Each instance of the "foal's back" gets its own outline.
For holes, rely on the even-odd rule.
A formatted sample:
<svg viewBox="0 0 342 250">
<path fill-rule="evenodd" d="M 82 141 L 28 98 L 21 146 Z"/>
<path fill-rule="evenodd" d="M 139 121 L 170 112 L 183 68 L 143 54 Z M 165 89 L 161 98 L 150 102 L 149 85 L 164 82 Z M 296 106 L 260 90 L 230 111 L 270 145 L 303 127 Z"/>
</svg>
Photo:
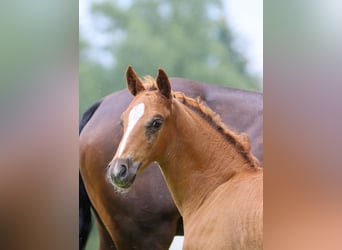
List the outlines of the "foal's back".
<svg viewBox="0 0 342 250">
<path fill-rule="evenodd" d="M 204 201 L 202 205 L 191 217 L 185 224 L 185 236 L 189 240 L 184 243 L 184 250 L 191 249 L 210 249 L 214 250 L 245 249 L 263 249 L 263 172 L 261 168 L 250 172 L 240 173 L 227 182 L 221 185 Z"/>
</svg>

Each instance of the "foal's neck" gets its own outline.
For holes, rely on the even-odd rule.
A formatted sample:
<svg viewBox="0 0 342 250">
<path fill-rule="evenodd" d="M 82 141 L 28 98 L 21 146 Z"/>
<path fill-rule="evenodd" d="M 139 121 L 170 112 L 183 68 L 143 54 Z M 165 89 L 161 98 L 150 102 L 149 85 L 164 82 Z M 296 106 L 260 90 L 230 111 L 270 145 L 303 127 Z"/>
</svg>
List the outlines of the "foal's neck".
<svg viewBox="0 0 342 250">
<path fill-rule="evenodd" d="M 175 101 L 173 108 L 173 114 L 177 114 L 174 120 L 174 128 L 175 134 L 170 140 L 167 152 L 159 161 L 161 167 L 168 186 L 172 194 L 178 208 L 183 216 L 195 209 L 199 208 L 208 195 L 212 192 L 219 186 L 228 181 L 238 173 L 245 171 L 251 171 L 253 168 L 237 150 L 234 145 L 228 142 L 226 138 L 195 112 L 189 108 Z"/>
</svg>

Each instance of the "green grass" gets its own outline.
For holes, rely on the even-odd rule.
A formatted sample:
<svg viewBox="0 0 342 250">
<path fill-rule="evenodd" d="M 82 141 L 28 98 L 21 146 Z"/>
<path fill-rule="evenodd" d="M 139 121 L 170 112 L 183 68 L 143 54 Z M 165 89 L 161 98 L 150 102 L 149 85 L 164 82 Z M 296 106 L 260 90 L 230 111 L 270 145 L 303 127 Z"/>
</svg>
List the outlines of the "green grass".
<svg viewBox="0 0 342 250">
<path fill-rule="evenodd" d="M 91 230 L 86 246 L 85 250 L 97 250 L 99 247 L 99 239 L 97 231 L 96 223 L 96 219 L 93 213 L 92 214 L 92 226 Z"/>
</svg>

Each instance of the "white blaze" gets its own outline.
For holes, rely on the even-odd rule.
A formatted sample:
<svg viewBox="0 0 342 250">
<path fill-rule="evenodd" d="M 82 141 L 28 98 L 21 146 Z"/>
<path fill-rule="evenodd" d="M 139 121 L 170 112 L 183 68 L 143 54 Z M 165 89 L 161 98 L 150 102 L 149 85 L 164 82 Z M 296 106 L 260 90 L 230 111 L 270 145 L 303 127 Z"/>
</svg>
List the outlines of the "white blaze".
<svg viewBox="0 0 342 250">
<path fill-rule="evenodd" d="M 138 121 L 142 116 L 144 113 L 144 103 L 141 103 L 132 108 L 132 109 L 129 114 L 128 120 L 128 124 L 127 129 L 119 146 L 118 153 L 118 157 L 120 157 L 126 145 L 128 137 Z"/>
</svg>

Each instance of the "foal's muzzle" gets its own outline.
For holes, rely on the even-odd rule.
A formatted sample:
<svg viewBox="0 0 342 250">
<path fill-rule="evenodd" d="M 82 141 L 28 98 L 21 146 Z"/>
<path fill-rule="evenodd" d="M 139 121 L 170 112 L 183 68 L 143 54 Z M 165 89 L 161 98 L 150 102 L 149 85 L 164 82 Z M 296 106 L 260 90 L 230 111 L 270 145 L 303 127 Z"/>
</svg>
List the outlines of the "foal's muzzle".
<svg viewBox="0 0 342 250">
<path fill-rule="evenodd" d="M 137 169 L 139 168 L 140 164 L 141 163 L 135 162 L 130 158 L 115 158 L 113 162 L 108 165 L 107 175 L 113 184 L 119 187 L 120 188 L 129 188 L 132 184 L 133 183 L 136 176 Z"/>
</svg>

